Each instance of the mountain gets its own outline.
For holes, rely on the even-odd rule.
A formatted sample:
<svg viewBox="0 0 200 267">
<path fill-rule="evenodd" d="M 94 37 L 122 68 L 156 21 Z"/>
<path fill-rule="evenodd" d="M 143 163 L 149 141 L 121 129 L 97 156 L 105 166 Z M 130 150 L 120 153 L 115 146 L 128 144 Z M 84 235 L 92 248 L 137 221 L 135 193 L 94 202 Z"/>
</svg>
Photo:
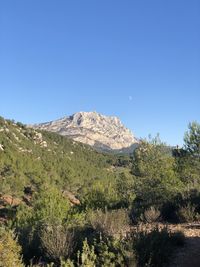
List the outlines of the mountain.
<svg viewBox="0 0 200 267">
<path fill-rule="evenodd" d="M 134 137 L 130 130 L 125 127 L 117 117 L 111 116 L 107 116 L 100 114 L 96 112 L 79 112 L 67 117 L 65 117 L 54 121 L 38 124 L 33 125 L 33 128 L 44 130 L 57 133 L 61 135 L 70 137 L 74 140 L 91 146 L 98 150 L 103 151 L 130 152 L 133 151 L 134 147 L 138 144 L 138 140 Z"/>
</svg>

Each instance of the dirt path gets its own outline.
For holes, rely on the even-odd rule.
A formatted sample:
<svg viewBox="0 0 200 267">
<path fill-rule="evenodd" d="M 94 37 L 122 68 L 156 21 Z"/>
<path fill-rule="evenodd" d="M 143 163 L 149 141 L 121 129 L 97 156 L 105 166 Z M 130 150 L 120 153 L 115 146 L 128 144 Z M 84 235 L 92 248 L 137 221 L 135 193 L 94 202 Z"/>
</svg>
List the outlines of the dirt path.
<svg viewBox="0 0 200 267">
<path fill-rule="evenodd" d="M 169 267 L 200 267 L 200 224 L 187 224 L 185 225 L 181 225 L 178 229 L 183 231 L 186 237 L 186 243 L 184 247 L 178 250 L 177 251 L 174 256 L 174 260 L 173 261 Z"/>
</svg>

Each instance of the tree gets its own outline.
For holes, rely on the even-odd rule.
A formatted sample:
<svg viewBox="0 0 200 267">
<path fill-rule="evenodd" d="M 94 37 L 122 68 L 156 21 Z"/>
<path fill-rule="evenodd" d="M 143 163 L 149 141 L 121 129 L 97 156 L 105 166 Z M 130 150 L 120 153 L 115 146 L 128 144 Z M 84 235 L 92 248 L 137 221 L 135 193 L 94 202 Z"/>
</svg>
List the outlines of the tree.
<svg viewBox="0 0 200 267">
<path fill-rule="evenodd" d="M 134 177 L 131 175 L 123 172 L 119 174 L 119 176 L 116 181 L 116 188 L 117 194 L 119 198 L 120 205 L 123 207 L 124 207 L 128 208 L 132 203 L 135 198 L 134 183 Z"/>
<path fill-rule="evenodd" d="M 200 189 L 200 126 L 197 122 L 193 122 L 188 125 L 188 130 L 185 134 L 184 141 L 184 145 L 182 149 L 178 149 L 174 150 L 174 155 L 176 160 L 177 172 L 180 178 L 187 186 L 187 191 L 195 190 Z"/>
<path fill-rule="evenodd" d="M 192 122 L 191 124 L 190 122 L 188 127 L 189 129 L 185 134 L 184 140 L 185 144 L 184 146 L 186 150 L 187 151 L 192 155 L 192 156 L 197 158 L 200 159 L 200 124 L 196 122 Z"/>
<path fill-rule="evenodd" d="M 31 207 L 24 205 L 19 206 L 17 211 L 16 218 L 16 228 L 19 238 L 19 242 L 22 247 L 24 258 L 28 261 L 34 257 L 38 259 L 43 256 L 47 256 L 53 260 L 57 259 L 57 255 L 66 256 L 69 247 L 64 248 L 68 241 L 70 242 L 71 234 L 66 229 L 66 236 L 63 236 L 62 240 L 59 239 L 59 235 L 64 235 L 65 226 L 68 227 L 67 220 L 69 215 L 70 209 L 70 205 L 68 200 L 64 198 L 59 190 L 52 186 L 48 186 L 40 190 L 40 192 L 35 194 L 33 198 L 32 205 Z M 54 241 L 58 243 L 54 246 L 54 252 L 57 248 L 57 253 L 54 258 L 52 255 Z"/>
<path fill-rule="evenodd" d="M 150 142 L 142 141 L 139 147 L 134 151 L 133 161 L 132 174 L 135 175 L 135 186 L 136 198 L 135 203 L 139 204 L 143 209 L 147 208 L 151 206 L 161 206 L 162 204 L 170 199 L 180 191 L 182 187 L 182 184 L 178 178 L 175 171 L 175 163 L 174 159 L 169 151 L 168 147 L 164 144 L 160 142 L 160 140 L 156 138 Z"/>
</svg>

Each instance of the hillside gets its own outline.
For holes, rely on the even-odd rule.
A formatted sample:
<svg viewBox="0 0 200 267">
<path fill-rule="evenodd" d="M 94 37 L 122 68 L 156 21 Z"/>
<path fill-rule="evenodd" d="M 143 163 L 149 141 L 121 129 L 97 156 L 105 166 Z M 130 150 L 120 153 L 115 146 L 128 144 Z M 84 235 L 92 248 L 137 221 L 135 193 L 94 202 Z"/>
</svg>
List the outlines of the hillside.
<svg viewBox="0 0 200 267">
<path fill-rule="evenodd" d="M 34 128 L 39 129 L 46 130 L 51 132 L 55 132 L 61 135 L 70 137 L 72 139 L 89 145 L 100 151 L 105 151 L 128 152 L 132 151 L 138 143 L 138 141 L 133 135 L 129 129 L 127 129 L 117 117 L 106 116 L 95 112 L 78 112 L 71 116 L 62 118 L 57 120 L 45 123 L 37 124 L 33 125 Z"/>
<path fill-rule="evenodd" d="M 63 190 L 69 190 L 76 194 L 82 190 L 82 188 L 87 188 L 92 181 L 109 184 L 116 178 L 116 173 L 111 170 L 113 165 L 118 161 L 117 157 L 113 155 L 105 154 L 100 153 L 94 150 L 89 146 L 80 143 L 54 133 L 27 128 L 22 123 L 16 123 L 0 118 L 0 176 L 2 181 L 0 190 L 1 194 L 8 194 L 20 197 L 24 195 L 24 188 L 31 186 L 37 189 L 43 184 L 52 184 Z"/>
</svg>

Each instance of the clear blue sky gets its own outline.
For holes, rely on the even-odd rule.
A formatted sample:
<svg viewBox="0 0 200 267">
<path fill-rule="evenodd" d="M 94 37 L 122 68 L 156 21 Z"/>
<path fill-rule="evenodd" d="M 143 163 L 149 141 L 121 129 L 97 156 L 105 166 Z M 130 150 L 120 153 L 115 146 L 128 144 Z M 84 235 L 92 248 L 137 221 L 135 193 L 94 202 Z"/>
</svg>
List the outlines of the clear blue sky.
<svg viewBox="0 0 200 267">
<path fill-rule="evenodd" d="M 200 122 L 200 0 L 194 0 L 53 0 L 0 0 L 0 115 L 12 119 L 26 123 L 32 123 L 48 121 L 79 111 L 96 111 L 108 115 L 116 115 L 139 137 L 146 137 L 150 133 L 154 135 L 159 132 L 162 140 L 170 144 L 181 144 L 183 136 L 189 121 L 196 120 Z"/>
</svg>

